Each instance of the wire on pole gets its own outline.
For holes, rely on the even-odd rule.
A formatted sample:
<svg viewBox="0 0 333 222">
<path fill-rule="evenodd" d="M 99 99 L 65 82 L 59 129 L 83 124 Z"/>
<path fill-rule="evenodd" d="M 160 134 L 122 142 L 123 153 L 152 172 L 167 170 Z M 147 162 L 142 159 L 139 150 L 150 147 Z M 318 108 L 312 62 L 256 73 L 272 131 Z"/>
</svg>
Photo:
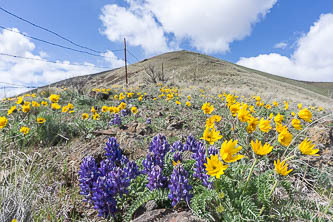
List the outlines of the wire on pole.
<svg viewBox="0 0 333 222">
<path fill-rule="evenodd" d="M 50 33 L 57 36 L 58 37 L 78 47 L 86 49 L 92 51 L 96 53 L 106 53 L 94 49 L 88 48 L 90 47 L 83 46 L 55 32 L 49 29 L 43 27 L 27 20 L 5 9 L 0 6 L 0 10 L 14 17 L 31 25 L 38 28 Z"/>
<path fill-rule="evenodd" d="M 84 67 L 82 66 L 89 67 L 105 69 L 112 69 L 109 67 L 102 67 L 93 65 L 83 64 L 65 64 L 61 62 L 55 61 L 46 60 L 44 59 L 32 58 L 21 56 L 8 54 L 6 53 L 0 53 L 0 55 L 10 57 L 29 60 L 41 61 L 51 63 L 62 65 L 79 66 Z"/>
</svg>

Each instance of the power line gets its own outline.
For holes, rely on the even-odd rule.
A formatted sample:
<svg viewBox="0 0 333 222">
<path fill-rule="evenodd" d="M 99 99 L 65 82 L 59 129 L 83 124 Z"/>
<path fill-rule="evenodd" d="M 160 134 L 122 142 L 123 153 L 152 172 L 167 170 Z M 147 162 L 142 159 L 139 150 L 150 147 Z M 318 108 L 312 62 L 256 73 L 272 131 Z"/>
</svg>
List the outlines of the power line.
<svg viewBox="0 0 333 222">
<path fill-rule="evenodd" d="M 60 62 L 47 60 L 43 59 L 33 58 L 26 57 L 14 55 L 9 54 L 5 53 L 0 53 L 0 55 L 16 58 L 29 60 L 33 60 L 46 62 L 51 63 L 64 65 L 79 66 L 83 67 L 83 66 L 87 67 L 91 67 L 105 69 L 112 69 L 109 67 L 101 67 L 92 65 L 84 64 L 65 64 Z"/>
<path fill-rule="evenodd" d="M 78 47 L 86 49 L 92 51 L 96 53 L 98 53 L 103 54 L 107 52 L 104 52 L 100 51 L 89 48 L 76 43 L 69 39 L 53 31 L 38 25 L 23 18 L 13 13 L 8 11 L 0 6 L 0 10 L 12 16 L 29 24 L 33 26 L 48 32 L 55 35 L 60 38 Z"/>
<path fill-rule="evenodd" d="M 127 48 L 127 50 L 131 56 L 132 56 L 138 61 L 136 62 L 140 62 L 140 60 L 133 54 L 135 53 L 133 53 L 129 50 Z"/>
<path fill-rule="evenodd" d="M 105 56 L 98 54 L 96 54 L 85 51 L 75 49 L 54 43 L 41 39 L 37 38 L 38 37 L 33 37 L 17 31 L 12 30 L 8 28 L 6 28 L 0 25 L 0 28 L 11 32 L 17 33 L 26 37 L 32 39 L 48 44 L 65 49 L 81 53 L 83 53 L 94 56 L 107 58 L 111 58 L 112 57 Z M 117 49 L 115 50 L 108 50 L 111 51 L 115 52 L 117 51 L 121 51 L 124 49 Z"/>
<path fill-rule="evenodd" d="M 18 84 L 11 83 L 5 82 L 0 82 L 0 84 L 9 85 L 13 87 L 22 88 L 39 88 L 34 86 L 29 86 Z"/>
</svg>

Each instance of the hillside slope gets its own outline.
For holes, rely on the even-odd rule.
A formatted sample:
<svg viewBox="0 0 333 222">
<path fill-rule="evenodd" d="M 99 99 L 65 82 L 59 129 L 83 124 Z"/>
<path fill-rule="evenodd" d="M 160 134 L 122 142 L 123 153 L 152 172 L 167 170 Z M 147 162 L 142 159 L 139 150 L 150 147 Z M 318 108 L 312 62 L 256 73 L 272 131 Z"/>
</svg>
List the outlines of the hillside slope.
<svg viewBox="0 0 333 222">
<path fill-rule="evenodd" d="M 225 90 L 236 91 L 242 95 L 251 95 L 258 94 L 262 95 L 269 100 L 272 98 L 297 102 L 301 102 L 310 105 L 314 104 L 321 105 L 328 107 L 333 103 L 332 96 L 330 97 L 333 91 L 333 83 L 320 83 L 300 81 L 290 79 L 266 73 L 230 63 L 210 56 L 182 50 L 167 53 L 150 58 L 128 66 L 129 86 L 145 83 L 144 78 L 147 78 L 146 71 L 147 67 L 152 66 L 157 70 L 161 71 L 163 63 L 163 70 L 165 74 L 169 79 L 169 83 L 175 84 L 179 86 L 184 86 L 190 84 L 195 87 L 200 87 L 208 89 L 214 92 L 221 92 Z M 76 77 L 58 82 L 51 85 L 68 87 L 73 86 L 86 90 L 98 87 L 109 87 L 114 84 L 121 85 L 125 83 L 124 67 L 112 70 L 85 76 Z"/>
</svg>

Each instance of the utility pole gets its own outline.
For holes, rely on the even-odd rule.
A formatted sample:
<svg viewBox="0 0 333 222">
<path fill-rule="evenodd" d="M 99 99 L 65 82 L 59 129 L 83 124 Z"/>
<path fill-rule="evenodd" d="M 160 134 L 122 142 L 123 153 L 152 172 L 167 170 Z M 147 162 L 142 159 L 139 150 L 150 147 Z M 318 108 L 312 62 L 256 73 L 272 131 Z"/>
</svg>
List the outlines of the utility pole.
<svg viewBox="0 0 333 222">
<path fill-rule="evenodd" d="M 126 40 L 124 37 L 124 51 L 125 65 L 125 71 L 126 81 L 126 85 L 128 85 L 128 81 L 127 66 L 127 57 L 126 50 L 127 52 L 126 47 Z"/>
</svg>

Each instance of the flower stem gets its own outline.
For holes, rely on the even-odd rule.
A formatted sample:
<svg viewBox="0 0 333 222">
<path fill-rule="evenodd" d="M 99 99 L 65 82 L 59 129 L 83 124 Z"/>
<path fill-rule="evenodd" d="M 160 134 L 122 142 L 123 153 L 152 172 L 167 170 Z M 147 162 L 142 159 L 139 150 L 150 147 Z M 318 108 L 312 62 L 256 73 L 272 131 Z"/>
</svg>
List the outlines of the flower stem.
<svg viewBox="0 0 333 222">
<path fill-rule="evenodd" d="M 258 161 L 258 160 L 256 157 L 253 163 L 248 176 L 247 179 L 245 186 L 246 187 L 244 188 L 245 190 L 248 184 L 252 174 L 255 166 Z"/>
<path fill-rule="evenodd" d="M 278 182 L 277 178 L 272 188 L 270 193 L 269 194 L 268 198 L 270 198 L 274 191 L 277 186 Z M 265 206 L 263 206 L 260 211 L 259 214 L 259 216 L 262 214 L 265 208 Z"/>
<path fill-rule="evenodd" d="M 289 157 L 288 157 L 282 161 L 286 161 L 294 158 L 295 157 L 297 156 L 294 155 Z"/>
</svg>

